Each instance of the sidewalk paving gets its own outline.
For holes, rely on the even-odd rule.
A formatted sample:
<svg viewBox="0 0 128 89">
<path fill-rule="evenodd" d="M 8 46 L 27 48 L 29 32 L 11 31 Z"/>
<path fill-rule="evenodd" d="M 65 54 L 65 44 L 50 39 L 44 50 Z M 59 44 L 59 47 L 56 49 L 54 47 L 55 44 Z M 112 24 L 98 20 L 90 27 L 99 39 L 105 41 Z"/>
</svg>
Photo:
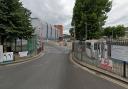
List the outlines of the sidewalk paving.
<svg viewBox="0 0 128 89">
<path fill-rule="evenodd" d="M 16 56 L 16 59 L 15 57 L 14 61 L 7 62 L 1 63 L 0 62 L 0 66 L 12 64 L 24 62 L 29 61 L 35 59 L 39 57 L 43 54 L 45 53 L 41 52 L 40 53 L 36 55 L 34 54 L 30 55 L 26 57 L 22 57 Z"/>
</svg>

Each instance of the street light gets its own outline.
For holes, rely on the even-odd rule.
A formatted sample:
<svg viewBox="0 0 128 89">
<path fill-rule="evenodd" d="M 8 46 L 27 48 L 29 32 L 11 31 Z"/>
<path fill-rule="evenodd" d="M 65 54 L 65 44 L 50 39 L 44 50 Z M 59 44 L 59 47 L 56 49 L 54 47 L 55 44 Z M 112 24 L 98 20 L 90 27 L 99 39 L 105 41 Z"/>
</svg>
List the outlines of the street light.
<svg viewBox="0 0 128 89">
<path fill-rule="evenodd" d="M 50 25 L 51 27 L 51 38 L 50 38 L 52 41 L 52 25 Z"/>
<path fill-rule="evenodd" d="M 73 34 L 74 38 L 74 42 L 76 38 L 76 35 L 75 26 L 72 27 L 74 30 L 73 29 L 74 33 L 73 32 L 74 36 Z"/>
<path fill-rule="evenodd" d="M 87 22 L 85 22 L 85 31 L 86 29 L 85 33 L 86 31 L 85 42 L 87 39 L 88 35 L 87 26 Z"/>
<path fill-rule="evenodd" d="M 114 38 L 113 33 L 113 28 L 112 31 L 112 40 Z"/>
<path fill-rule="evenodd" d="M 47 28 L 46 39 L 48 43 L 48 23 L 45 24 L 47 24 Z"/>
<path fill-rule="evenodd" d="M 56 31 L 56 27 L 55 30 L 55 39 L 56 41 L 56 36 L 57 32 Z"/>
</svg>

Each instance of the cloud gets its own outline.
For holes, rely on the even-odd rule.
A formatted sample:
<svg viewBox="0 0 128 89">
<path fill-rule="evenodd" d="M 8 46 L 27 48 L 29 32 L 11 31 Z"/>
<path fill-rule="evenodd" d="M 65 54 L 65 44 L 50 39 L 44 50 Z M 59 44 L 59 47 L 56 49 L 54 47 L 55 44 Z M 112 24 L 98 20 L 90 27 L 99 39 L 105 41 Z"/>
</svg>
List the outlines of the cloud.
<svg viewBox="0 0 128 89">
<path fill-rule="evenodd" d="M 72 18 L 74 4 L 75 2 L 75 0 L 21 0 L 23 3 L 24 7 L 25 7 L 32 11 L 33 14 L 32 15 L 33 17 L 37 17 L 41 19 L 43 19 L 41 20 L 49 23 L 52 24 L 63 24 L 65 28 L 65 33 L 69 33 L 68 32 Z M 108 19 L 106 21 L 106 26 L 112 26 L 120 24 L 124 24 L 126 27 L 128 24 L 128 0 L 113 0 L 113 5 L 112 9 L 108 14 Z"/>
<path fill-rule="evenodd" d="M 113 0 L 113 5 L 112 10 L 108 13 L 108 17 L 107 21 L 106 26 L 112 26 L 122 24 L 126 26 L 128 26 L 128 0 Z"/>
<path fill-rule="evenodd" d="M 67 28 L 66 25 L 71 23 L 73 9 L 75 0 L 22 0 L 24 7 L 29 8 L 27 9 L 31 10 L 32 14 L 32 17 L 37 17 L 41 19 L 46 22 L 50 23 L 51 24 L 62 24 L 66 27 L 64 28 Z"/>
</svg>

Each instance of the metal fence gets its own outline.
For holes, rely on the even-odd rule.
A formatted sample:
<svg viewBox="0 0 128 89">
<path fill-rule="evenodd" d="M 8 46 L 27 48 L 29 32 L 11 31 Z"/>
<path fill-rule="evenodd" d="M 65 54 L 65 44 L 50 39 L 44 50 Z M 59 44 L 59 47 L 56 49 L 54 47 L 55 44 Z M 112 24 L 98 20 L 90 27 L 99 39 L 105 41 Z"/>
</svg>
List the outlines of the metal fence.
<svg viewBox="0 0 128 89">
<path fill-rule="evenodd" d="M 113 51 L 112 49 L 113 45 L 117 47 L 119 46 L 120 48 L 120 46 L 123 47 L 128 47 L 128 40 L 107 40 L 105 45 L 104 42 L 96 42 L 97 44 L 92 46 L 94 46 L 92 49 L 91 45 L 89 48 L 89 44 L 86 42 L 78 42 L 80 41 L 73 42 L 72 49 L 73 49 L 73 53 L 74 57 L 75 57 L 79 60 L 88 64 L 95 66 L 99 68 L 101 68 L 105 70 L 118 75 L 125 78 L 128 78 L 128 62 L 125 60 L 121 60 L 121 59 L 119 60 L 113 57 L 112 58 Z M 117 56 L 116 54 L 115 56 Z"/>
<path fill-rule="evenodd" d="M 4 52 L 15 52 L 13 53 L 17 56 L 19 56 L 19 54 L 17 53 L 21 52 L 28 51 L 28 56 L 35 55 L 39 54 L 44 48 L 44 46 L 43 39 L 40 39 L 37 35 L 33 35 L 32 37 L 26 40 L 24 39 L 18 39 L 14 40 L 11 42 L 5 42 L 4 45 Z"/>
</svg>

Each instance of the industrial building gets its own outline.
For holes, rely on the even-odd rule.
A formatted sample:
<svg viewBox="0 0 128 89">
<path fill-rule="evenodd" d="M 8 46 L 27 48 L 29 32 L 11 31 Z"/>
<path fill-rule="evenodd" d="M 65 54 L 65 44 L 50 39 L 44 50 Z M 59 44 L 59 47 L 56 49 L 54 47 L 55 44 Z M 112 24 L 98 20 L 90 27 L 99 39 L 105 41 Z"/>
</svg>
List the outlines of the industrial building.
<svg viewBox="0 0 128 89">
<path fill-rule="evenodd" d="M 64 36 L 63 35 L 64 28 L 63 25 L 54 25 L 54 27 L 58 29 L 60 33 L 59 32 L 60 36 Z"/>
<path fill-rule="evenodd" d="M 41 40 L 58 40 L 59 38 L 60 36 L 61 38 L 61 32 L 62 34 L 61 30 L 60 30 L 53 25 L 47 23 L 42 21 L 38 18 L 32 18 L 31 22 L 32 20 L 32 25 L 35 29 L 35 34 L 38 35 Z"/>
</svg>

